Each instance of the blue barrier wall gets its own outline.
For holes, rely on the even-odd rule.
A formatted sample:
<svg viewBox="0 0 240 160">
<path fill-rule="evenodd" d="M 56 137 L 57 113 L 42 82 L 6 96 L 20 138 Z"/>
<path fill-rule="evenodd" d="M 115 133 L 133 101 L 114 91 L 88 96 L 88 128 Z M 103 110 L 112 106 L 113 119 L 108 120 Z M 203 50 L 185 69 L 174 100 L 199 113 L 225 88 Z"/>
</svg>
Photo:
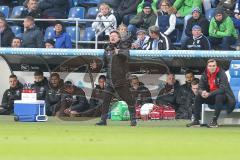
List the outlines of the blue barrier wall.
<svg viewBox="0 0 240 160">
<path fill-rule="evenodd" d="M 221 58 L 240 58 L 240 51 L 211 51 L 213 50 L 208 51 L 204 51 L 184 50 L 157 50 L 159 51 L 153 50 L 130 50 L 130 55 L 134 57 L 147 57 L 152 58 L 163 57 L 167 58 L 168 57 L 170 58 L 175 57 L 192 58 L 196 57 L 201 58 L 199 57 L 206 58 L 210 57 Z M 0 48 L 0 55 L 40 55 L 45 56 L 49 55 L 54 56 L 54 55 L 65 56 L 96 56 L 101 57 L 103 54 L 104 49 L 54 49 L 36 48 L 38 49 L 32 48 Z"/>
</svg>

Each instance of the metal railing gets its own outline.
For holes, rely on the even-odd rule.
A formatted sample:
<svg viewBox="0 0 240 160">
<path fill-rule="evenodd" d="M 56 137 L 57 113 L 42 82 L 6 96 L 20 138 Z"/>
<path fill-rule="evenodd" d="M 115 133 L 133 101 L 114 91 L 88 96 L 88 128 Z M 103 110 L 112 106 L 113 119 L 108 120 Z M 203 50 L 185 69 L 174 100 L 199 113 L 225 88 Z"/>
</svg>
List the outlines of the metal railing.
<svg viewBox="0 0 240 160">
<path fill-rule="evenodd" d="M 76 35 L 74 36 L 76 36 L 75 43 L 75 48 L 78 49 L 78 43 L 88 43 L 93 44 L 94 42 L 95 46 L 95 49 L 99 48 L 98 47 L 98 43 L 99 43 L 98 39 L 99 35 L 100 35 L 108 28 L 112 25 L 112 23 L 110 24 L 106 27 L 101 30 L 102 31 L 96 32 L 95 30 L 95 41 L 81 41 L 79 40 L 80 38 L 78 35 L 80 35 L 80 33 L 78 33 L 79 24 L 81 24 L 83 22 L 113 22 L 108 20 L 103 20 L 87 19 L 71 18 L 67 19 L 33 19 L 37 22 L 40 21 L 49 22 L 56 21 L 71 22 L 75 22 Z M 16 21 L 22 21 L 25 19 L 21 18 L 9 18 L 5 20 L 9 21 L 7 22 Z M 105 43 L 101 41 L 100 43 Z M 79 39 L 77 38 L 79 37 Z"/>
</svg>

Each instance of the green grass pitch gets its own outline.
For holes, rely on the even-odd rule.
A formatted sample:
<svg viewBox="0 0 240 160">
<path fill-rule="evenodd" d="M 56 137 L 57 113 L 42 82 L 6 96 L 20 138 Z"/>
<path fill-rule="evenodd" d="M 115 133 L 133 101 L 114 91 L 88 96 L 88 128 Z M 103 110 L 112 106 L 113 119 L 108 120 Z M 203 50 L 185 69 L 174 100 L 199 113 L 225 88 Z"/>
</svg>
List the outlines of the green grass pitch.
<svg viewBox="0 0 240 160">
<path fill-rule="evenodd" d="M 48 122 L 39 122 L 35 123 L 23 122 L 14 122 L 12 116 L 0 116 L 0 160 L 73 160 L 150 160 L 235 160 L 239 159 L 240 139 L 240 126 L 220 126 L 219 128 L 211 129 L 203 127 L 201 128 L 186 128 L 185 125 L 189 121 L 179 121 L 175 120 L 169 121 L 139 121 L 138 127 L 130 127 L 128 122 L 121 122 L 109 121 L 108 126 L 100 127 L 93 124 L 99 119 L 94 119 L 86 121 L 65 121 L 52 117 L 49 118 Z"/>
</svg>

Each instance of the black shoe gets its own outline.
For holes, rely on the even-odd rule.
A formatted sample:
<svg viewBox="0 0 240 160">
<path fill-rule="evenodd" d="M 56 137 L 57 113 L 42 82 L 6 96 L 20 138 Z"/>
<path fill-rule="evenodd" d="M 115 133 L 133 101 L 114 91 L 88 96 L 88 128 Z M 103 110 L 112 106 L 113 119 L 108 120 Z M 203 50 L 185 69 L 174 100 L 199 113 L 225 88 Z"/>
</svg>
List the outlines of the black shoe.
<svg viewBox="0 0 240 160">
<path fill-rule="evenodd" d="M 105 120 L 100 120 L 100 121 L 95 124 L 95 125 L 100 126 L 106 126 L 107 125 L 107 121 Z"/>
<path fill-rule="evenodd" d="M 137 126 L 137 122 L 136 119 L 132 119 L 134 120 L 131 120 L 130 126 Z"/>
<path fill-rule="evenodd" d="M 217 120 L 213 120 L 206 126 L 209 128 L 217 128 L 218 127 Z"/>
<path fill-rule="evenodd" d="M 190 123 L 185 126 L 187 127 L 200 127 L 200 124 L 198 120 L 195 120 Z"/>
</svg>

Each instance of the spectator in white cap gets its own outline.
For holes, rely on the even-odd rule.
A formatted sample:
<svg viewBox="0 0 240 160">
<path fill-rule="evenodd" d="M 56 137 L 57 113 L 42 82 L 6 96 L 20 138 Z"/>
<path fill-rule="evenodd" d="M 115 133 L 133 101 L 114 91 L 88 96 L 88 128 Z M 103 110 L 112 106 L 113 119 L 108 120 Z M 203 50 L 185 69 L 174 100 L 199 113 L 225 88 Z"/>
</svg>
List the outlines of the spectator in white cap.
<svg viewBox="0 0 240 160">
<path fill-rule="evenodd" d="M 171 47 L 171 43 L 167 36 L 160 32 L 160 31 L 159 27 L 154 25 L 154 26 L 149 27 L 149 31 L 150 39 L 148 43 L 148 45 L 146 49 L 147 50 L 169 50 Z"/>
<path fill-rule="evenodd" d="M 147 35 L 145 30 L 138 30 L 136 34 L 137 34 L 137 39 L 133 44 L 132 42 L 132 47 L 130 48 L 135 49 L 145 50 L 146 48 L 150 37 Z"/>
<path fill-rule="evenodd" d="M 209 50 L 211 49 L 209 40 L 208 39 L 202 32 L 202 30 L 200 26 L 198 25 L 194 25 L 192 28 L 192 37 L 188 39 L 184 45 L 183 44 L 182 49 L 187 50 Z"/>
</svg>

